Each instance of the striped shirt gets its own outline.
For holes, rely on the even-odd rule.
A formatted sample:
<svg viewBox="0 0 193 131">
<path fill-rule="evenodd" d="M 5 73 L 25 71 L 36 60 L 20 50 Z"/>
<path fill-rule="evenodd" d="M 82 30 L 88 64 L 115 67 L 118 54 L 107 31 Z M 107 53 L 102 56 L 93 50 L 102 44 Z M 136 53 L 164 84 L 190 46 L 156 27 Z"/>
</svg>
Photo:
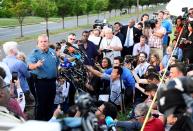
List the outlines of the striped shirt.
<svg viewBox="0 0 193 131">
<path fill-rule="evenodd" d="M 163 27 L 158 28 L 160 29 L 156 29 L 150 30 L 150 35 L 148 40 L 148 44 L 150 47 L 151 48 L 155 48 L 162 49 L 163 47 L 163 43 L 162 45 L 163 41 L 163 37 L 161 38 L 157 36 L 153 35 L 153 31 L 154 32 L 162 33 L 162 31 L 164 35 L 166 32 L 165 28 Z"/>
</svg>

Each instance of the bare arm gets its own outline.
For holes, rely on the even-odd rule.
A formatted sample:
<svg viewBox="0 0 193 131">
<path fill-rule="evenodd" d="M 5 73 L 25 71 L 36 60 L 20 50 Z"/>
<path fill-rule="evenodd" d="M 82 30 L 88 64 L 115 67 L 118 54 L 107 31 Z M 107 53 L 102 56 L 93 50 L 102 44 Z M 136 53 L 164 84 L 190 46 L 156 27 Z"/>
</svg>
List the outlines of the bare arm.
<svg viewBox="0 0 193 131">
<path fill-rule="evenodd" d="M 104 75 L 102 73 L 94 69 L 90 66 L 87 66 L 87 68 L 90 72 L 96 76 L 100 77 L 100 78 Z"/>
<path fill-rule="evenodd" d="M 115 51 L 120 51 L 124 48 L 117 46 L 115 46 L 111 48 Z"/>
<path fill-rule="evenodd" d="M 34 70 L 43 65 L 43 60 L 39 60 L 37 63 L 32 63 L 28 65 L 29 69 Z"/>
<path fill-rule="evenodd" d="M 142 93 L 146 94 L 145 91 L 146 90 L 142 88 L 142 86 L 141 88 L 137 82 L 135 85 L 135 87 L 141 91 Z"/>
<path fill-rule="evenodd" d="M 144 84 L 148 84 L 148 83 L 147 79 L 140 79 L 138 75 L 133 71 L 132 72 L 132 73 L 134 77 L 138 84 L 139 83 Z"/>
</svg>

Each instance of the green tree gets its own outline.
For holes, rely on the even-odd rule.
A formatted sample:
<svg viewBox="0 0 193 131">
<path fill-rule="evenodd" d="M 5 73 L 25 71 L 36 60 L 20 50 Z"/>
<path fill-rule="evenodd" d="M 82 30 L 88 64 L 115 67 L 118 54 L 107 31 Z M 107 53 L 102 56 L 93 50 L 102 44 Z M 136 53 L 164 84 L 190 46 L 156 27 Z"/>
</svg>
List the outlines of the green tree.
<svg viewBox="0 0 193 131">
<path fill-rule="evenodd" d="M 48 20 L 50 16 L 54 16 L 55 15 L 57 11 L 57 7 L 55 2 L 50 0 L 35 0 L 31 1 L 33 2 L 32 4 L 33 10 L 35 14 L 36 15 L 44 18 L 46 22 L 46 32 L 49 38 L 48 22 Z"/>
<path fill-rule="evenodd" d="M 58 9 L 57 12 L 57 13 L 61 18 L 62 16 L 62 26 L 64 30 L 64 17 L 71 13 L 72 5 L 71 0 L 56 0 L 56 4 Z"/>
<path fill-rule="evenodd" d="M 86 9 L 86 4 L 85 0 L 71 0 L 73 6 L 72 7 L 72 14 L 76 16 L 77 18 L 77 28 L 79 25 L 78 20 L 80 15 L 84 14 L 84 13 Z"/>
<path fill-rule="evenodd" d="M 7 17 L 8 18 L 13 16 L 13 14 L 10 10 L 10 9 L 12 6 L 13 5 L 11 0 L 3 0 L 5 1 L 1 1 L 0 6 L 0 17 Z"/>
<path fill-rule="evenodd" d="M 92 10 L 93 11 L 95 3 L 94 5 L 94 2 L 96 1 L 92 0 L 86 0 L 86 7 L 87 21 L 87 26 L 89 23 L 89 14 Z"/>
<path fill-rule="evenodd" d="M 146 5 L 149 5 L 149 0 L 140 0 L 139 3 L 142 7 L 142 11 L 143 11 L 143 7 Z"/>
<path fill-rule="evenodd" d="M 112 1 L 114 0 L 109 0 L 109 2 L 107 6 L 107 10 L 109 11 L 109 19 L 111 17 L 111 13 L 113 9 L 113 5 Z"/>
<path fill-rule="evenodd" d="M 98 19 L 99 17 L 99 15 L 101 11 L 104 11 L 108 9 L 108 7 L 109 3 L 110 5 L 109 0 L 94 0 L 96 1 L 94 7 L 98 14 Z"/>
<path fill-rule="evenodd" d="M 30 1 L 26 0 L 21 0 L 17 2 L 16 1 L 15 5 L 14 5 L 9 9 L 17 19 L 20 25 L 20 33 L 22 38 L 23 36 L 23 30 L 22 26 L 23 28 L 23 23 L 24 19 L 28 14 L 29 16 L 29 13 L 31 9 L 30 5 Z"/>
</svg>

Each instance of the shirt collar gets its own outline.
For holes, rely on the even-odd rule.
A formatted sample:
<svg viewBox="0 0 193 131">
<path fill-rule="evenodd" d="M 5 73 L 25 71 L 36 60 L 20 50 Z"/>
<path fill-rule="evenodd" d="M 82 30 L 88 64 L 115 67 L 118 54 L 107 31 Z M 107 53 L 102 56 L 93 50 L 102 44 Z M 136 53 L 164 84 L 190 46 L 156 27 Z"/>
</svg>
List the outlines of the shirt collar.
<svg viewBox="0 0 193 131">
<path fill-rule="evenodd" d="M 46 53 L 47 53 L 51 50 L 50 49 L 49 47 L 48 50 L 46 52 L 39 49 L 39 50 L 41 54 Z"/>
</svg>

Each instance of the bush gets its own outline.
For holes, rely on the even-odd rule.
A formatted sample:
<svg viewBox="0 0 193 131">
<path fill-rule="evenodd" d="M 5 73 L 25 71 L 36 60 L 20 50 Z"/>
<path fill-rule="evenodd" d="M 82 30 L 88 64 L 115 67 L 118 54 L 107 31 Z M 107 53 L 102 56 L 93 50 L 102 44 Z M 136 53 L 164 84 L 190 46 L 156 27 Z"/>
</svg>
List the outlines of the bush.
<svg viewBox="0 0 193 131">
<path fill-rule="evenodd" d="M 0 11 L 0 18 L 8 18 L 12 17 L 12 13 L 8 10 L 4 8 L 3 7 Z"/>
</svg>

